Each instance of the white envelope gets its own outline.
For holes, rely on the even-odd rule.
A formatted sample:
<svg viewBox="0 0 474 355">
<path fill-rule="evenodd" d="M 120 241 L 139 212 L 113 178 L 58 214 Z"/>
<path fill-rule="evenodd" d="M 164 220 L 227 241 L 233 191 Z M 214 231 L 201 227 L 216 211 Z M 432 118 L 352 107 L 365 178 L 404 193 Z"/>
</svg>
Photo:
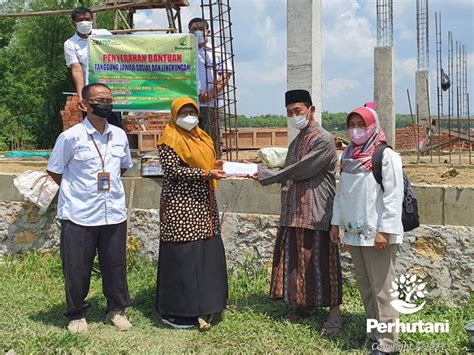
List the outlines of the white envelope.
<svg viewBox="0 0 474 355">
<path fill-rule="evenodd" d="M 257 164 L 251 163 L 243 163 L 229 162 L 225 161 L 223 165 L 223 169 L 227 176 L 242 176 L 253 175 L 257 173 L 258 172 L 258 168 Z"/>
</svg>

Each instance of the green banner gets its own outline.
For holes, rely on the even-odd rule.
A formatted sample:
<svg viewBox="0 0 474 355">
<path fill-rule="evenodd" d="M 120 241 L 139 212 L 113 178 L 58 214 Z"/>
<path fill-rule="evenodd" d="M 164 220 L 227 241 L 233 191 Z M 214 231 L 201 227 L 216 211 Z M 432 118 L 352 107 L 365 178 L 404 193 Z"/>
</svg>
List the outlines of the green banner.
<svg viewBox="0 0 474 355">
<path fill-rule="evenodd" d="M 91 83 L 104 83 L 112 89 L 115 102 L 113 111 L 169 112 L 173 100 L 184 95 L 198 101 L 198 89 L 196 45 L 195 35 L 184 34 L 146 35 L 98 35 L 89 37 L 89 60 L 86 82 Z"/>
</svg>

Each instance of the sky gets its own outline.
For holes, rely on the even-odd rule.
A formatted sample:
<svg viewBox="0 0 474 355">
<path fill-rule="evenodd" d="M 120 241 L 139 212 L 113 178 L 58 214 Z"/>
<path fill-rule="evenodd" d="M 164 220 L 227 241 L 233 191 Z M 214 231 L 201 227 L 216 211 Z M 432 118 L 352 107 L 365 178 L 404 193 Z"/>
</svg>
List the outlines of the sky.
<svg viewBox="0 0 474 355">
<path fill-rule="evenodd" d="M 286 46 L 287 40 L 286 21 L 286 0 L 230 0 L 234 39 L 235 73 L 237 88 L 237 110 L 239 114 L 249 115 L 272 114 L 285 114 L 284 95 L 286 88 Z M 322 16 L 323 21 L 322 68 L 323 75 L 322 90 L 322 111 L 337 112 L 346 112 L 368 101 L 373 100 L 373 48 L 376 44 L 376 23 L 375 0 L 322 0 L 323 5 Z M 442 20 L 443 62 L 447 63 L 447 30 L 453 31 L 453 39 L 466 45 L 468 64 L 468 91 L 474 94 L 474 0 L 429 0 L 430 72 L 431 112 L 436 112 L 436 68 L 434 11 L 441 12 Z M 409 113 L 406 90 L 409 89 L 413 106 L 415 94 L 416 48 L 416 0 L 394 0 L 394 36 L 396 93 L 395 97 L 397 113 Z M 146 10 L 138 12 L 135 18 L 136 28 L 150 28 L 164 25 L 167 19 L 163 10 Z M 190 6 L 182 9 L 183 28 L 187 28 L 188 19 L 201 15 L 200 0 L 189 0 Z"/>
</svg>

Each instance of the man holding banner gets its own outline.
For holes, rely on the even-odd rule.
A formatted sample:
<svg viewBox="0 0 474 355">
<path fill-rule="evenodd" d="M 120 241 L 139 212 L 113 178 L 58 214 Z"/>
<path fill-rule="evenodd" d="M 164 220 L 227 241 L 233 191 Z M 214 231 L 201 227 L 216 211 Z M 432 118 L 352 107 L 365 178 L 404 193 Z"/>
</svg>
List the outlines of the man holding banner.
<svg viewBox="0 0 474 355">
<path fill-rule="evenodd" d="M 198 43 L 198 50 L 197 54 L 198 62 L 199 90 L 200 117 L 200 127 L 203 129 L 212 137 L 217 155 L 221 155 L 221 149 L 219 123 L 219 117 L 224 114 L 218 109 L 222 104 L 222 93 L 230 78 L 233 70 L 231 62 L 226 60 L 222 53 L 214 50 L 209 42 L 210 33 L 208 23 L 203 18 L 192 18 L 188 25 L 189 32 L 196 35 Z"/>
<path fill-rule="evenodd" d="M 93 29 L 93 14 L 90 9 L 83 7 L 78 7 L 71 12 L 72 24 L 76 30 L 75 34 L 64 43 L 64 52 L 66 61 L 66 65 L 70 68 L 77 95 L 80 103 L 82 100 L 81 91 L 85 84 L 86 76 L 86 71 L 88 55 L 88 38 L 92 35 L 111 35 L 112 33 L 105 29 Z"/>
<path fill-rule="evenodd" d="M 88 38 L 92 35 L 112 35 L 112 33 L 105 29 L 93 29 L 93 14 L 90 9 L 83 7 L 78 7 L 71 12 L 72 24 L 77 32 L 64 43 L 64 52 L 67 66 L 71 69 L 71 73 L 78 98 L 79 106 L 82 100 L 82 89 L 86 83 L 86 72 L 88 60 Z M 106 121 L 111 124 L 121 128 L 120 117 L 120 113 L 115 113 L 111 112 Z"/>
</svg>

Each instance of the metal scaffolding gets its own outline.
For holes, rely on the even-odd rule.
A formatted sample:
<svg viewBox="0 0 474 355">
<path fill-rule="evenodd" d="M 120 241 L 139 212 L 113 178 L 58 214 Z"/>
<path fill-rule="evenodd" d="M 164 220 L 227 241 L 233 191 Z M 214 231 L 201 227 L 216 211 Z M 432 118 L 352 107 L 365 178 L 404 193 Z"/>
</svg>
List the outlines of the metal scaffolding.
<svg viewBox="0 0 474 355">
<path fill-rule="evenodd" d="M 377 25 L 377 46 L 393 46 L 393 0 L 377 0 L 376 3 Z"/>
<path fill-rule="evenodd" d="M 208 62 L 208 56 L 206 55 L 205 69 L 206 75 L 206 86 L 214 91 L 215 98 L 213 107 L 207 102 L 208 120 L 211 130 L 215 130 L 219 139 L 217 152 L 220 156 L 225 155 L 226 160 L 234 160 L 238 159 L 238 155 L 236 91 L 233 47 L 232 24 L 230 14 L 230 0 L 201 0 L 202 18 L 209 23 L 210 41 L 205 49 L 211 51 L 212 63 Z M 216 84 L 216 78 L 224 78 L 224 85 L 221 92 Z M 210 78 L 208 74 L 209 70 L 212 74 Z"/>
<path fill-rule="evenodd" d="M 441 14 L 435 11 L 436 49 L 437 99 L 437 116 L 432 117 L 432 122 L 437 128 L 437 137 L 432 137 L 429 145 L 424 148 L 423 153 L 430 151 L 432 153 L 435 148 L 438 154 L 439 163 L 442 163 L 441 155 L 447 155 L 446 163 L 452 163 L 452 152 L 458 153 L 458 163 L 463 165 L 463 152 L 466 153 L 469 160 L 469 164 L 472 164 L 472 144 L 473 144 L 469 112 L 469 100 L 467 67 L 466 48 L 462 43 L 453 39 L 453 32 L 448 31 L 447 56 L 447 73 L 444 72 L 442 64 L 442 45 Z M 447 91 L 448 95 L 447 108 L 447 115 L 443 115 L 443 91 Z"/>
<path fill-rule="evenodd" d="M 454 76 L 454 46 L 452 32 L 448 30 L 448 60 L 447 58 L 448 66 L 448 76 L 451 81 Z M 451 136 L 451 121 L 454 116 L 454 86 L 450 85 L 448 92 L 448 135 Z M 451 141 L 448 141 L 449 150 L 451 150 Z M 449 156 L 449 162 L 451 162 L 451 156 Z"/>
<path fill-rule="evenodd" d="M 441 13 L 435 12 L 435 20 L 436 42 L 436 61 L 437 83 L 437 112 L 438 124 L 440 119 L 443 114 L 443 92 L 441 88 L 441 79 L 443 71 L 442 67 L 441 36 Z M 439 163 L 441 161 L 441 151 L 439 145 L 437 150 Z M 441 136 L 440 127 L 437 123 L 437 132 L 439 137 Z"/>
<path fill-rule="evenodd" d="M 427 70 L 429 67 L 429 23 L 428 0 L 417 0 L 416 13 L 417 37 L 417 64 L 418 70 Z"/>
<path fill-rule="evenodd" d="M 466 46 L 462 44 L 462 54 L 461 52 L 462 58 L 462 98 L 463 102 L 462 111 L 462 116 L 468 116 L 468 98 L 467 100 L 468 92 L 468 69 L 466 51 Z"/>
</svg>

